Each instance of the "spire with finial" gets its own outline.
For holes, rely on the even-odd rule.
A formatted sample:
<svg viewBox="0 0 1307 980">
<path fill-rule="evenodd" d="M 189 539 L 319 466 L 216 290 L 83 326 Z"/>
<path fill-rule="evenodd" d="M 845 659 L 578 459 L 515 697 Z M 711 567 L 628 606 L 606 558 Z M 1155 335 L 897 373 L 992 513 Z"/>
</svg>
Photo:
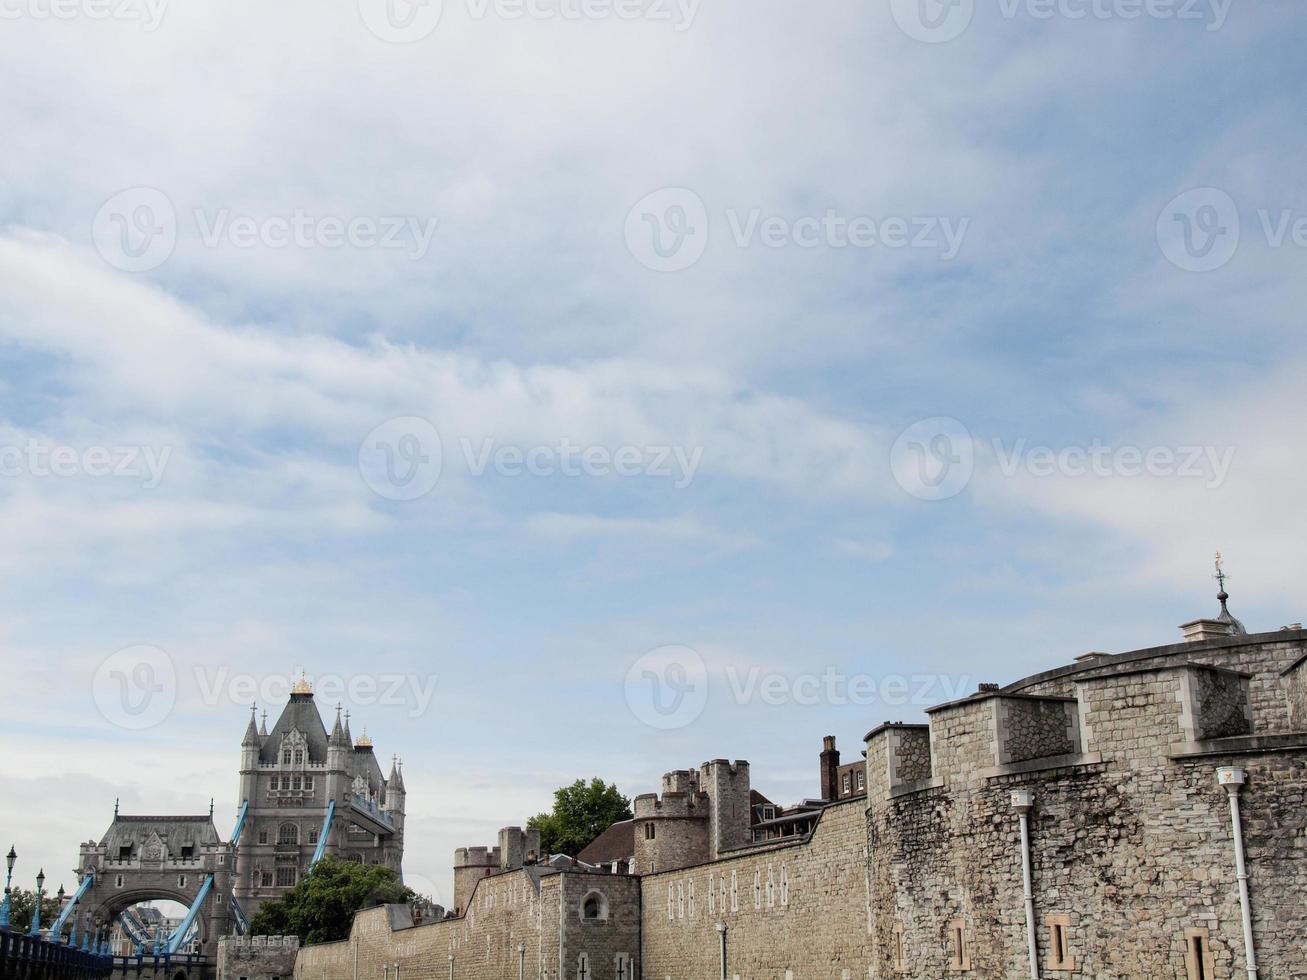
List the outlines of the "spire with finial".
<svg viewBox="0 0 1307 980">
<path fill-rule="evenodd" d="M 329 744 L 337 746 L 349 747 L 349 743 L 344 731 L 342 724 L 342 706 L 339 701 L 336 706 L 336 714 L 334 726 L 329 739 Z"/>
<path fill-rule="evenodd" d="M 120 801 L 118 797 L 115 799 L 114 814 L 115 820 L 119 814 L 119 807 Z"/>
<path fill-rule="evenodd" d="M 311 696 L 313 693 L 313 688 L 311 684 L 308 680 L 305 671 L 301 668 L 299 680 L 292 686 L 291 695 L 307 695 Z"/>
<path fill-rule="evenodd" d="M 402 761 L 397 754 L 392 756 L 392 767 L 387 782 L 388 789 L 392 789 L 399 792 L 404 792 L 404 786 L 402 772 Z"/>
<path fill-rule="evenodd" d="M 353 744 L 352 735 L 350 729 L 350 722 L 351 714 L 347 709 L 344 714 L 344 735 L 347 742 L 351 745 Z"/>
<path fill-rule="evenodd" d="M 260 735 L 255 723 L 257 707 L 256 702 L 251 702 L 251 715 L 242 742 L 242 746 L 258 746 L 260 743 Z"/>
<path fill-rule="evenodd" d="M 214 798 L 211 797 L 210 803 L 209 814 L 210 819 L 212 819 L 214 812 Z"/>
<path fill-rule="evenodd" d="M 261 712 L 261 723 L 259 731 L 259 736 L 266 738 L 268 734 L 266 722 L 267 718 L 267 713 L 266 709 Z"/>
<path fill-rule="evenodd" d="M 1221 611 L 1217 618 L 1221 622 L 1228 624 L 1232 635 L 1246 635 L 1246 630 L 1242 622 L 1230 613 L 1227 606 L 1229 596 L 1224 587 L 1228 576 L 1223 567 L 1223 559 L 1219 550 L 1215 555 L 1215 565 L 1216 573 L 1213 577 L 1218 581 L 1219 591 L 1217 597 L 1221 607 Z"/>
</svg>

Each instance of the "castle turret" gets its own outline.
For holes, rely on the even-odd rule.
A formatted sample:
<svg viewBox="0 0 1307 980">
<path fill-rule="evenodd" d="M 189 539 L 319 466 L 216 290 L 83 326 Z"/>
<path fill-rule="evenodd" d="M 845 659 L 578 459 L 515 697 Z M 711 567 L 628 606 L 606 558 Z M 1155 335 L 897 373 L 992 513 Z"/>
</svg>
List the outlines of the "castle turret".
<svg viewBox="0 0 1307 980">
<path fill-rule="evenodd" d="M 499 848 L 469 847 L 456 849 L 454 860 L 454 905 L 456 914 L 466 914 L 469 900 L 473 893 L 478 881 L 495 873 L 499 870 L 501 858 Z"/>
<path fill-rule="evenodd" d="M 699 784 L 710 800 L 709 815 L 709 860 L 717 860 L 724 852 L 745 846 L 751 842 L 752 807 L 749 762 L 741 760 L 732 763 L 723 758 L 703 764 L 700 769 Z"/>
</svg>

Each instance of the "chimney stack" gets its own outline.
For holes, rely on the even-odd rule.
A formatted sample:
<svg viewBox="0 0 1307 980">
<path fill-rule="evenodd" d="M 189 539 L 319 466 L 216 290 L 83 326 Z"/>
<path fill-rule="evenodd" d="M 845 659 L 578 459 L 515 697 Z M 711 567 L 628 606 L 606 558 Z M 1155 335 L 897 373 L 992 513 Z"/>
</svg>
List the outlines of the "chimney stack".
<svg viewBox="0 0 1307 980">
<path fill-rule="evenodd" d="M 840 766 L 840 753 L 836 746 L 836 738 L 832 736 L 826 736 L 823 741 L 823 750 L 820 757 L 820 767 L 821 781 L 820 790 L 822 799 L 826 801 L 836 801 L 839 796 L 838 774 Z"/>
</svg>

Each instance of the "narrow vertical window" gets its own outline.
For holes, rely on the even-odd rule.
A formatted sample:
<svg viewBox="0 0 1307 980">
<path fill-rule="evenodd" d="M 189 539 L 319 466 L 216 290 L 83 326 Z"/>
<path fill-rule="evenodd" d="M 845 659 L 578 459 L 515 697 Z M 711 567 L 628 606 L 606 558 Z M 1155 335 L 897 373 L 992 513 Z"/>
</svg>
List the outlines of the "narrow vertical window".
<svg viewBox="0 0 1307 980">
<path fill-rule="evenodd" d="M 732 871 L 731 878 L 731 889 L 730 904 L 732 912 L 738 912 L 738 871 Z"/>
<path fill-rule="evenodd" d="M 1188 980 L 1213 980 L 1214 969 L 1208 929 L 1203 928 L 1193 928 L 1185 931 L 1186 955 L 1186 965 Z"/>
<path fill-rule="evenodd" d="M 790 895 L 789 888 L 789 882 L 787 865 L 782 864 L 781 872 L 780 897 L 782 907 L 788 907 Z"/>
<path fill-rule="evenodd" d="M 1076 962 L 1071 953 L 1070 944 L 1071 921 L 1069 914 L 1050 914 L 1045 917 L 1045 923 L 1048 929 L 1048 955 L 1045 967 L 1050 971 L 1070 972 L 1076 969 Z"/>
<path fill-rule="evenodd" d="M 969 971 L 971 967 L 968 937 L 964 919 L 957 919 L 952 922 L 949 927 L 952 949 L 950 965 L 950 969 L 956 971 Z"/>
</svg>

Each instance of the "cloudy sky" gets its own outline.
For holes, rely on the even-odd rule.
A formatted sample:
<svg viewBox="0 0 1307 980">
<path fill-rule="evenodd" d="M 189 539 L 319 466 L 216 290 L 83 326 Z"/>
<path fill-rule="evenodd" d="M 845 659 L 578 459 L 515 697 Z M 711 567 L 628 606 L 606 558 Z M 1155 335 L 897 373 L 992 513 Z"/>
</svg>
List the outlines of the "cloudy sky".
<svg viewBox="0 0 1307 980">
<path fill-rule="evenodd" d="M 324 712 L 341 699 L 384 756 L 403 755 L 410 799 L 406 873 L 448 902 L 450 853 L 547 807 L 558 784 L 599 774 L 632 795 L 655 788 L 659 773 L 719 757 L 751 759 L 755 786 L 784 803 L 814 794 L 820 737 L 835 733 L 852 759 L 866 730 L 992 681 L 1007 681 L 1091 650 L 1119 651 L 1176 641 L 1178 622 L 1215 612 L 1212 553 L 1225 551 L 1234 609 L 1256 631 L 1302 620 L 1304 301 L 1307 297 L 1307 159 L 1299 0 L 870 0 L 802 5 L 759 0 L 426 0 L 198 4 L 192 0 L 3 0 L 0 96 L 0 664 L 3 668 L 0 846 L 18 845 L 21 874 L 71 883 L 78 842 L 104 832 L 117 796 L 126 812 L 203 812 L 212 796 L 223 833 L 236 812 L 238 745 L 252 699 L 276 713 L 300 668 L 318 681 Z"/>
</svg>

